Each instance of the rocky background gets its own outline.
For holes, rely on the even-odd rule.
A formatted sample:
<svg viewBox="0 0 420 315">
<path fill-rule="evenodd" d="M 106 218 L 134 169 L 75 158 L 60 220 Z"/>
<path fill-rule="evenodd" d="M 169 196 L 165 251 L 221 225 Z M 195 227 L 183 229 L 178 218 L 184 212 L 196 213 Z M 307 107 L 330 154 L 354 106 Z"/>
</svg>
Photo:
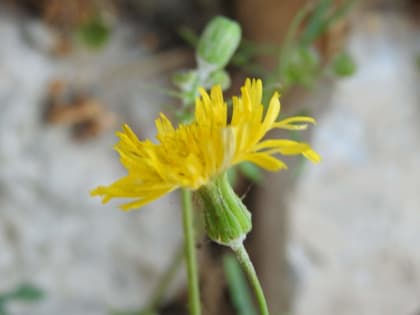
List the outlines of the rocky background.
<svg viewBox="0 0 420 315">
<path fill-rule="evenodd" d="M 114 26 L 112 39 L 103 50 L 93 52 L 81 49 L 63 57 L 53 57 L 47 51 L 54 38 L 49 28 L 36 19 L 2 8 L 0 12 L 0 218 L 0 291 L 12 290 L 18 283 L 31 282 L 46 291 L 46 298 L 35 304 L 13 303 L 9 305 L 11 314 L 107 314 L 110 309 L 133 309 L 147 302 L 149 293 L 181 243 L 181 223 L 176 195 L 172 195 L 162 199 L 138 212 L 124 213 L 116 209 L 118 202 L 103 206 L 100 201 L 89 197 L 89 190 L 100 184 L 111 182 L 126 173 L 119 164 L 117 154 L 111 149 L 116 140 L 113 132 L 124 122 L 129 122 L 141 137 L 153 136 L 153 120 L 168 99 L 152 87 L 164 87 L 166 83 L 158 75 L 162 65 L 159 55 L 153 57 L 143 48 L 133 44 L 134 34 L 127 25 Z M 49 95 L 67 83 L 74 89 L 89 96 L 79 96 L 87 105 L 74 105 L 82 108 L 75 115 L 83 116 L 85 111 L 100 112 L 114 123 L 99 134 L 75 123 L 84 118 L 58 118 L 66 114 L 58 114 L 47 122 Z"/>
<path fill-rule="evenodd" d="M 332 92 L 331 99 L 314 130 L 312 143 L 324 158 L 319 166 L 307 168 L 298 181 L 294 193 L 289 197 L 290 223 L 290 242 L 288 246 L 288 254 L 297 278 L 297 288 L 293 314 L 401 314 L 414 315 L 420 313 L 420 253 L 418 249 L 420 220 L 420 195 L 418 187 L 419 169 L 416 165 L 420 160 L 420 127 L 419 70 L 415 63 L 420 47 L 419 27 L 404 16 L 393 13 L 370 13 L 362 14 L 353 29 L 348 45 L 358 65 L 358 72 L 351 78 L 337 82 Z"/>
<path fill-rule="evenodd" d="M 182 242 L 180 213 L 176 194 L 172 194 L 138 211 L 126 213 L 116 210 L 118 202 L 102 205 L 99 200 L 90 198 L 87 191 L 96 185 L 110 182 L 124 174 L 116 153 L 110 150 L 116 139 L 113 133 L 124 122 L 128 122 L 140 137 L 152 137 L 154 133 L 153 120 L 161 110 L 169 111 L 171 100 L 160 90 L 168 87 L 168 76 L 177 69 L 192 64 L 191 51 L 155 34 L 147 18 L 145 24 L 111 19 L 113 33 L 105 47 L 93 51 L 73 41 L 71 50 L 45 20 L 4 3 L 0 3 L 0 292 L 11 291 L 21 283 L 31 283 L 45 291 L 45 297 L 35 303 L 14 302 L 7 305 L 8 313 L 14 315 L 104 315 L 116 310 L 138 309 L 147 302 L 160 277 L 172 260 Z M 418 187 L 420 154 L 419 125 L 419 70 L 416 59 L 420 51 L 419 25 L 415 15 L 385 1 L 385 5 L 373 4 L 358 10 L 352 16 L 346 45 L 356 60 L 358 72 L 350 78 L 335 82 L 323 80 L 311 91 L 294 91 L 283 100 L 290 113 L 300 108 L 309 108 L 318 119 L 310 141 L 323 157 L 323 162 L 315 166 L 307 164 L 298 172 L 292 168 L 288 173 L 266 174 L 266 183 L 252 186 L 251 196 L 256 224 L 248 244 L 256 262 L 274 314 L 323 315 L 365 314 L 370 315 L 417 315 L 420 311 L 420 196 Z M 220 254 L 201 237 L 201 265 L 206 314 L 222 314 L 211 302 L 218 295 L 218 303 L 227 303 L 225 284 L 211 284 L 223 277 L 211 259 Z M 161 305 L 185 304 L 183 268 L 163 300 Z M 147 6 L 138 11 L 152 19 L 162 20 L 160 11 L 147 11 Z M 243 7 L 232 5 L 243 24 L 250 23 Z M 190 2 L 182 2 L 173 16 L 181 18 Z M 74 110 L 64 112 L 61 106 L 70 104 Z M 165 314 L 176 314 L 176 307 L 168 308 Z M 160 0 L 160 7 L 170 8 L 167 2 Z M 215 5 L 207 14 L 221 10 Z"/>
</svg>

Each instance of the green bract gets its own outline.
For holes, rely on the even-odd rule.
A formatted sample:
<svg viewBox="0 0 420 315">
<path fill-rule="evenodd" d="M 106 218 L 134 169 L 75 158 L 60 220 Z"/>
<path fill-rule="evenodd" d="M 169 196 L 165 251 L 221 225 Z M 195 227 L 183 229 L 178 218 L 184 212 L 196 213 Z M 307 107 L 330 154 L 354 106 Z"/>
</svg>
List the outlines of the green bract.
<svg viewBox="0 0 420 315">
<path fill-rule="evenodd" d="M 251 214 L 233 190 L 225 173 L 211 182 L 197 190 L 196 194 L 204 212 L 205 227 L 209 238 L 218 243 L 230 247 L 242 242 L 245 238 L 248 232 L 252 229 Z"/>
</svg>

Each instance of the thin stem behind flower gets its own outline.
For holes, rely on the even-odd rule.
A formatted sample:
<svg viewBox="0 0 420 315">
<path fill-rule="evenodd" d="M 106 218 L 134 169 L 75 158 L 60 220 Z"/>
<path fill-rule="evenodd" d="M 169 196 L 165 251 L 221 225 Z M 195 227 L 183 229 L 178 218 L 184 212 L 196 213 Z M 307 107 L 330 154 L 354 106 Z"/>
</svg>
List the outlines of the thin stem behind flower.
<svg viewBox="0 0 420 315">
<path fill-rule="evenodd" d="M 199 288 L 197 270 L 197 263 L 195 243 L 192 208 L 192 199 L 191 192 L 187 190 L 183 189 L 182 192 L 183 223 L 184 235 L 184 240 L 185 260 L 187 268 L 188 285 L 189 301 L 189 311 L 190 315 L 200 315 L 201 313 L 200 295 Z"/>
<path fill-rule="evenodd" d="M 257 276 L 255 269 L 242 242 L 241 244 L 236 246 L 232 247 L 239 261 L 243 267 L 249 279 L 251 285 L 253 289 L 257 300 L 261 315 L 269 315 L 267 304 L 261 285 Z"/>
</svg>

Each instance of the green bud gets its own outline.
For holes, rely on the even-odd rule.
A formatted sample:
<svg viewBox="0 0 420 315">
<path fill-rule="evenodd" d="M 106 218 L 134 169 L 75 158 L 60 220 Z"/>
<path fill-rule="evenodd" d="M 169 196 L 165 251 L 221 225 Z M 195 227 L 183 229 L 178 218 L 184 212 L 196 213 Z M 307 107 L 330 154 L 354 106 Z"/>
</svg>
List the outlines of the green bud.
<svg viewBox="0 0 420 315">
<path fill-rule="evenodd" d="M 227 173 L 224 174 L 198 190 L 196 194 L 204 212 L 205 227 L 209 238 L 214 241 L 220 244 L 231 247 L 235 247 L 239 242 L 241 245 L 248 232 L 252 229 L 251 214 L 233 190 L 228 180 Z"/>
<path fill-rule="evenodd" d="M 223 91 L 229 88 L 231 84 L 230 76 L 229 75 L 225 70 L 222 69 L 212 72 L 204 84 L 206 89 L 207 88 L 209 89 L 213 86 L 217 85 L 221 85 Z"/>
<path fill-rule="evenodd" d="M 210 21 L 206 27 L 199 40 L 197 50 L 197 61 L 200 69 L 205 69 L 209 72 L 225 67 L 233 55 L 238 46 L 241 39 L 241 29 L 238 23 L 225 17 L 217 16 Z"/>
</svg>

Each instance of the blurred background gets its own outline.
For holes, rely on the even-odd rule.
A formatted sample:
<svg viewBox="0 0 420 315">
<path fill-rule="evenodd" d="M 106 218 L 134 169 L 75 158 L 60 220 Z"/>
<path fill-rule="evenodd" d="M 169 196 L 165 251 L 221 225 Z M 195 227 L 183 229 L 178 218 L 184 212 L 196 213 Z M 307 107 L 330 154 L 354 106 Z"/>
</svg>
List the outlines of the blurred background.
<svg viewBox="0 0 420 315">
<path fill-rule="evenodd" d="M 288 160 L 290 170 L 275 174 L 267 174 L 245 166 L 237 172 L 237 186 L 253 213 L 254 228 L 246 243 L 261 279 L 273 315 L 420 315 L 420 168 L 420 102 L 419 98 L 420 66 L 420 2 L 415 0 L 318 1 L 254 0 L 209 1 L 205 0 L 72 0 L 2 0 L 0 4 L 0 315 L 95 315 L 186 314 L 187 293 L 184 268 L 180 253 L 182 242 L 182 225 L 177 193 L 173 193 L 137 211 L 125 213 L 117 209 L 118 201 L 101 206 L 99 198 L 89 198 L 89 190 L 98 185 L 110 183 L 125 174 L 112 147 L 117 140 L 114 133 L 127 121 L 141 138 L 154 137 L 154 120 L 160 111 L 176 119 L 180 101 L 170 95 L 174 88 L 171 79 L 178 70 L 195 67 L 194 45 L 207 22 L 216 15 L 224 15 L 239 21 L 243 31 L 243 41 L 227 69 L 233 81 L 227 94 L 236 94 L 246 75 L 262 77 L 270 88 L 282 90 L 282 105 L 286 115 L 306 114 L 316 117 L 318 124 L 303 134 L 324 159 L 318 166 L 296 159 Z M 256 315 L 243 275 L 226 250 L 212 243 L 200 232 L 197 240 L 203 309 L 204 314 Z M 297 139 L 303 135 L 290 134 Z"/>
</svg>

